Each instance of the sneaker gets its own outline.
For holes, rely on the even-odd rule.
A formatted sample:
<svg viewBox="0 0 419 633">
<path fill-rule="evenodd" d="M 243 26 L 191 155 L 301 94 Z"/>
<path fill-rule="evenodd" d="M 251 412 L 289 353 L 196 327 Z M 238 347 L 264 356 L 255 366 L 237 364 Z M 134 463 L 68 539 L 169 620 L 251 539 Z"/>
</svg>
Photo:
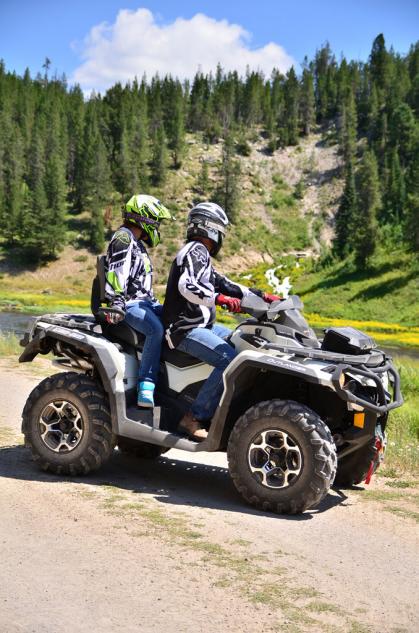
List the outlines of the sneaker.
<svg viewBox="0 0 419 633">
<path fill-rule="evenodd" d="M 137 406 L 143 408 L 154 408 L 154 390 L 155 386 L 153 382 L 147 381 L 142 381 L 144 382 L 139 382 L 138 387 Z"/>
<path fill-rule="evenodd" d="M 202 428 L 202 423 L 194 417 L 191 411 L 187 412 L 180 422 L 178 428 L 179 431 L 188 435 L 192 439 L 197 442 L 202 442 L 207 438 L 208 434 L 205 428 Z"/>
</svg>

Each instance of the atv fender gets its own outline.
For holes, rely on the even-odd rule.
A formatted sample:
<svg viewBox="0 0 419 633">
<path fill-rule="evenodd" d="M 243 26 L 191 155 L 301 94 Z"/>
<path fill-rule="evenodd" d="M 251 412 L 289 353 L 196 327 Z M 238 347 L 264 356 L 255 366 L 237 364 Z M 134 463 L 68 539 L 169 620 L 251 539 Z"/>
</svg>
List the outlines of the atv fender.
<svg viewBox="0 0 419 633">
<path fill-rule="evenodd" d="M 22 344 L 27 345 L 19 358 L 19 362 L 31 362 L 38 353 L 47 354 L 54 346 L 54 341 L 61 341 L 89 355 L 95 368 L 99 374 L 104 389 L 108 395 L 112 419 L 113 433 L 118 434 L 118 407 L 123 406 L 125 411 L 124 374 L 125 365 L 124 356 L 113 344 L 106 340 L 76 331 L 72 331 L 66 328 L 46 323 L 37 322 L 38 329 L 34 337 L 29 341 L 30 335 L 22 339 Z"/>
<path fill-rule="evenodd" d="M 305 381 L 333 389 L 333 387 L 331 375 L 321 370 L 319 366 L 315 364 L 312 366 L 304 366 L 293 361 L 280 358 L 275 356 L 271 356 L 250 350 L 239 353 L 228 366 L 223 375 L 224 389 L 219 405 L 213 418 L 210 430 L 210 436 L 208 439 L 210 446 L 207 450 L 216 450 L 220 448 L 225 423 L 232 399 L 236 394 L 236 387 L 239 376 L 247 371 L 251 368 L 255 368 L 269 372 L 286 374 L 300 378 Z"/>
</svg>

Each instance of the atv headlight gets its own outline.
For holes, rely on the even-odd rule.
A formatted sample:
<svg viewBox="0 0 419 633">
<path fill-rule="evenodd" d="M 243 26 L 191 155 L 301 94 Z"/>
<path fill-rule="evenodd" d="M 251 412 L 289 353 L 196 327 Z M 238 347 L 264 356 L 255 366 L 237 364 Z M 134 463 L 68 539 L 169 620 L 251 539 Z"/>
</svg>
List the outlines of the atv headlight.
<svg viewBox="0 0 419 633">
<path fill-rule="evenodd" d="M 384 373 L 380 374 L 380 379 L 382 383 L 383 387 L 386 392 L 389 392 L 389 376 L 388 372 L 382 372 Z"/>
<path fill-rule="evenodd" d="M 358 374 L 354 372 L 346 372 L 347 377 L 365 387 L 376 387 L 376 384 L 374 380 L 365 376 Z"/>
</svg>

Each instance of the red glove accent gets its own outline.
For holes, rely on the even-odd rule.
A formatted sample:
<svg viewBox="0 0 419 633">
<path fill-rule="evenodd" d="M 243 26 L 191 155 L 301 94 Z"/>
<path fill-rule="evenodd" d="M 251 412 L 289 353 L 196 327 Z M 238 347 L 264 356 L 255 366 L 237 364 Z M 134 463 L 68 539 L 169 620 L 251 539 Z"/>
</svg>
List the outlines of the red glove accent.
<svg viewBox="0 0 419 633">
<path fill-rule="evenodd" d="M 231 312 L 235 313 L 239 313 L 241 310 L 241 300 L 237 298 L 229 297 L 219 293 L 216 297 L 215 303 L 221 306 Z"/>
<path fill-rule="evenodd" d="M 283 298 L 280 296 L 267 293 L 263 293 L 263 300 L 269 303 L 271 303 L 278 300 L 282 300 Z"/>
</svg>

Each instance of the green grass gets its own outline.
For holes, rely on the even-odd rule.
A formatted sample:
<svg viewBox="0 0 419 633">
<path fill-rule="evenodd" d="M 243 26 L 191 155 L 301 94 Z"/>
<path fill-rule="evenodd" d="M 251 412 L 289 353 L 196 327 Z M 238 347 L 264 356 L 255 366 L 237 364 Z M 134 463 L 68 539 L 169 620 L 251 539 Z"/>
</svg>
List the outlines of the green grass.
<svg viewBox="0 0 419 633">
<path fill-rule="evenodd" d="M 386 455 L 384 471 L 394 472 L 399 476 L 406 473 L 416 476 L 419 474 L 419 360 L 409 359 L 400 360 L 397 356 L 394 362 L 400 373 L 402 393 L 405 401 L 404 405 L 390 413 L 388 427 L 388 444 Z"/>
<path fill-rule="evenodd" d="M 43 314 L 49 312 L 56 312 L 83 313 L 90 312 L 90 297 L 86 294 L 80 293 L 69 296 L 54 292 L 52 295 L 22 291 L 12 291 L 8 292 L 0 292 L 0 310 L 15 310 L 21 312 L 33 314 Z"/>
<path fill-rule="evenodd" d="M 356 271 L 350 261 L 333 263 L 330 267 L 308 272 L 295 281 L 293 291 L 300 296 L 304 303 L 306 312 L 313 313 L 329 319 L 337 318 L 365 321 L 375 321 L 419 327 L 419 294 L 418 281 L 419 275 L 418 262 L 413 255 L 399 251 L 388 253 L 379 251 L 372 259 L 368 267 L 361 271 Z"/>
<path fill-rule="evenodd" d="M 20 355 L 23 349 L 19 344 L 19 338 L 13 333 L 0 333 L 0 357 L 8 357 Z"/>
</svg>

